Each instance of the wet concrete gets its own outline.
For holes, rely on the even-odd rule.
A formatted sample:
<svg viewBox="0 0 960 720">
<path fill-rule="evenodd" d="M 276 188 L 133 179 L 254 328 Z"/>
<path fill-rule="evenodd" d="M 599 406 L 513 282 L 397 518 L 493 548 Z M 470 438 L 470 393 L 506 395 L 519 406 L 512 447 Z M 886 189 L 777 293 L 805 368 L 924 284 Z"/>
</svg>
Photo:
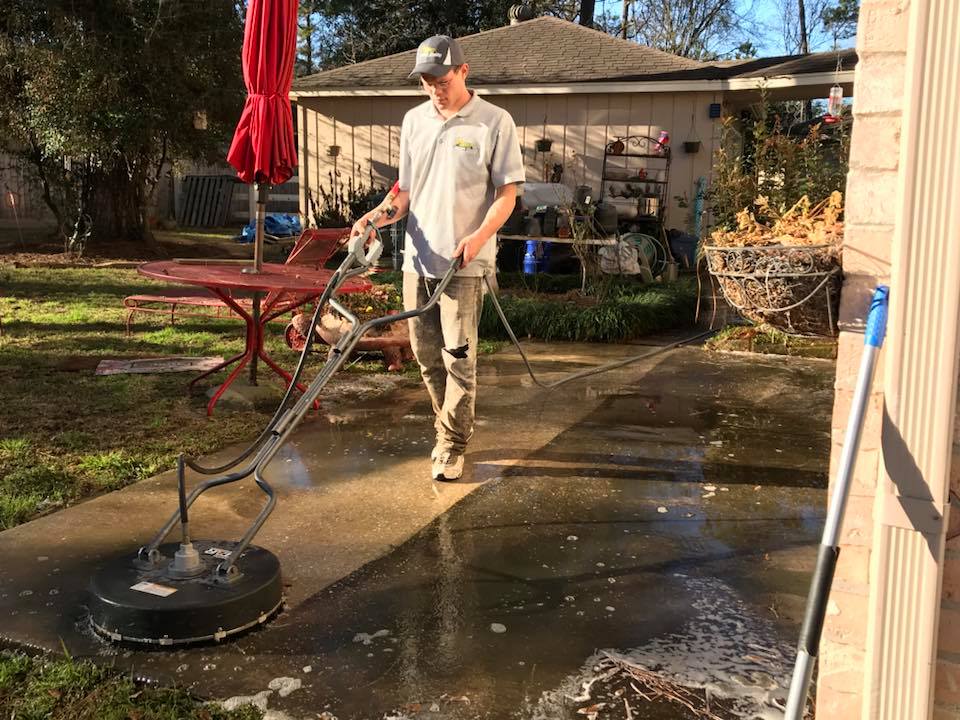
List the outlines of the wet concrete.
<svg viewBox="0 0 960 720">
<path fill-rule="evenodd" d="M 544 394 L 532 386 L 515 354 L 506 351 L 483 363 L 478 413 L 482 419 L 469 460 L 473 468 L 462 483 L 433 485 L 425 477 L 432 432 L 428 408 L 419 389 L 400 390 L 387 397 L 333 410 L 334 420 L 304 426 L 270 472 L 281 493 L 279 509 L 257 541 L 281 556 L 289 608 L 267 628 L 226 644 L 173 652 L 118 651 L 92 638 L 82 627 L 82 588 L 98 561 L 141 541 L 173 507 L 170 477 L 150 481 L 0 534 L 0 634 L 17 642 L 58 650 L 61 636 L 74 654 L 103 656 L 143 677 L 177 683 L 209 697 L 256 695 L 282 676 L 301 681 L 287 696 L 271 690 L 267 706 L 295 717 L 315 717 L 326 711 L 339 718 L 426 717 L 438 718 L 583 717 L 572 697 L 597 664 L 596 650 L 607 649 L 644 664 L 659 659 L 661 671 L 677 681 L 742 701 L 743 716 L 765 714 L 783 686 L 824 511 L 833 369 L 831 363 L 711 356 L 689 347 Z M 533 352 L 547 380 L 591 364 L 637 352 L 637 347 L 540 345 Z M 259 495 L 249 488 L 231 488 L 203 509 L 214 537 L 236 529 L 259 509 Z M 93 519 L 123 516 L 123 525 L 106 525 Z"/>
</svg>

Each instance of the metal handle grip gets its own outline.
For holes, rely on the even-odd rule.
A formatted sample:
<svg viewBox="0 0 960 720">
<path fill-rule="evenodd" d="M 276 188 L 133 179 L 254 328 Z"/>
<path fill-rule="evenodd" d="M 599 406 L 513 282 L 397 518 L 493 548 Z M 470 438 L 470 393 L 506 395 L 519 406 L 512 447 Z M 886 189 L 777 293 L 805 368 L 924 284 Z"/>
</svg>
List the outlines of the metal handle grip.
<svg viewBox="0 0 960 720">
<path fill-rule="evenodd" d="M 889 287 L 885 285 L 880 285 L 875 290 L 868 315 L 865 336 L 865 344 L 878 348 L 882 346 L 886 331 L 889 295 Z"/>
<path fill-rule="evenodd" d="M 373 222 L 369 222 L 365 233 L 356 236 L 351 240 L 350 247 L 350 251 L 358 263 L 366 267 L 370 267 L 376 263 L 380 256 L 383 250 L 383 245 L 379 237 Z M 370 246 L 366 251 L 364 248 L 369 239 L 371 242 Z"/>
</svg>

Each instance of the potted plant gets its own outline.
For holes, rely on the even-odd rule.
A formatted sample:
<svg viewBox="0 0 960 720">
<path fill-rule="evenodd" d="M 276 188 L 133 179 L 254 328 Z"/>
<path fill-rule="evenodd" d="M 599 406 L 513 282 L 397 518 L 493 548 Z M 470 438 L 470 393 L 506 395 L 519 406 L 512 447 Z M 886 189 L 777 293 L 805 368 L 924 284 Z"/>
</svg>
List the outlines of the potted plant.
<svg viewBox="0 0 960 720">
<path fill-rule="evenodd" d="M 542 138 L 535 141 L 535 148 L 537 152 L 549 152 L 552 146 L 552 140 L 543 138 Z"/>
<path fill-rule="evenodd" d="M 687 138 L 683 143 L 684 152 L 688 154 L 695 154 L 700 150 L 701 142 L 698 134 L 696 128 L 695 113 L 692 113 L 689 133 Z"/>
<path fill-rule="evenodd" d="M 805 195 L 789 209 L 781 212 L 771 207 L 766 196 L 757 198 L 752 209 L 744 209 L 738 215 L 738 226 L 732 230 L 716 229 L 703 249 L 710 274 L 718 283 L 727 302 L 748 319 L 758 324 L 767 324 L 790 334 L 831 336 L 835 334 L 841 283 L 841 247 L 843 235 L 843 196 L 835 190 L 828 199 L 815 204 Z"/>
<path fill-rule="evenodd" d="M 330 145 L 327 149 L 327 155 L 330 157 L 335 158 L 339 156 L 341 149 L 340 145 Z"/>
<path fill-rule="evenodd" d="M 785 131 L 764 98 L 755 116 L 745 122 L 745 128 L 735 128 L 731 118 L 725 119 L 714 161 L 714 177 L 706 197 L 715 228 L 702 247 L 709 271 L 727 301 L 745 317 L 759 324 L 767 324 L 790 334 L 835 336 L 842 274 L 843 195 L 848 163 L 848 139 L 842 127 L 829 136 L 817 126 L 798 138 Z"/>
</svg>

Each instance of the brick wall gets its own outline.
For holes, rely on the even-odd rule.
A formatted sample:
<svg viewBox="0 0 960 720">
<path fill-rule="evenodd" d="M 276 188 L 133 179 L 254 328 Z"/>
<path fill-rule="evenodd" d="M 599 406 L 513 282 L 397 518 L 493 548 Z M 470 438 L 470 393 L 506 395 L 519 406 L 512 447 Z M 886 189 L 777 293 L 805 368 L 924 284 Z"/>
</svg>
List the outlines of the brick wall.
<svg viewBox="0 0 960 720">
<path fill-rule="evenodd" d="M 863 347 L 863 323 L 873 289 L 881 282 L 888 282 L 896 203 L 909 0 L 862 0 L 857 41 L 859 60 L 856 71 L 850 165 L 847 191 L 843 265 L 845 278 L 841 300 L 839 342 L 832 431 L 831 480 L 835 477 Z M 843 529 L 842 546 L 821 647 L 816 716 L 832 720 L 858 720 L 862 713 L 874 501 L 879 471 L 883 365 L 882 354 L 876 372 Z"/>
</svg>

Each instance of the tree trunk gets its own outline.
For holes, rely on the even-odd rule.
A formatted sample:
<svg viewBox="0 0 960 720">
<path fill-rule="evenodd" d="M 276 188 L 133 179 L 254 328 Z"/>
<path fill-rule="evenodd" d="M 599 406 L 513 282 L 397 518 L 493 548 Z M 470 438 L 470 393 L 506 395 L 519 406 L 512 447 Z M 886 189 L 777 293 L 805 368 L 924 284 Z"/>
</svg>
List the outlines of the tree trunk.
<svg viewBox="0 0 960 720">
<path fill-rule="evenodd" d="M 809 54 L 809 42 L 807 30 L 805 4 L 805 0 L 798 0 L 799 31 L 800 51 L 803 54 Z"/>
<path fill-rule="evenodd" d="M 309 10 L 306 16 L 306 29 L 307 33 L 305 39 L 305 59 L 306 61 L 305 74 L 310 75 L 314 73 L 314 31 L 313 14 Z"/>
<path fill-rule="evenodd" d="M 803 54 L 809 54 L 809 42 L 806 19 L 805 0 L 798 0 L 799 31 L 800 51 Z M 812 101 L 808 100 L 802 104 L 801 114 L 803 122 L 811 119 L 813 115 L 813 108 Z"/>
<path fill-rule="evenodd" d="M 623 39 L 627 39 L 628 35 L 628 26 L 629 12 L 630 0 L 623 0 L 621 33 Z"/>
<path fill-rule="evenodd" d="M 84 211 L 91 219 L 93 231 L 90 240 L 91 244 L 100 247 L 108 247 L 117 243 L 128 242 L 142 243 L 156 254 L 163 254 L 146 223 L 146 189 L 144 180 L 136 174 L 131 178 L 125 166 L 118 163 L 113 168 L 92 175 L 89 203 Z"/>
<path fill-rule="evenodd" d="M 580 11 L 580 25 L 587 27 L 593 27 L 595 7 L 595 0 L 581 0 Z"/>
</svg>

